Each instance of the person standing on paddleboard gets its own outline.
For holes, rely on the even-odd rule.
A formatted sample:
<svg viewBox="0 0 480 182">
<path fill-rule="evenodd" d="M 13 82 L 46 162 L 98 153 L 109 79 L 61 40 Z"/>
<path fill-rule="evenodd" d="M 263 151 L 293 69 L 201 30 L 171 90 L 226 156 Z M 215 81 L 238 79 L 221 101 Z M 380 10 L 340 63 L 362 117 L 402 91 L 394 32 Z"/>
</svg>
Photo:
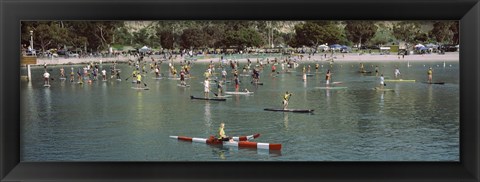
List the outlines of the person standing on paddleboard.
<svg viewBox="0 0 480 182">
<path fill-rule="evenodd" d="M 141 86 L 141 81 L 142 77 L 141 74 L 138 74 L 136 78 L 137 78 L 137 80 L 136 85 L 137 83 L 137 88 L 140 88 Z"/>
<path fill-rule="evenodd" d="M 102 71 L 102 77 L 105 82 L 107 80 L 106 75 L 106 71 L 104 68 Z"/>
<path fill-rule="evenodd" d="M 233 138 L 229 137 L 225 134 L 224 127 L 225 129 L 225 124 L 222 122 L 220 125 L 218 132 L 218 139 L 222 141 L 226 141 L 233 142 Z"/>
<path fill-rule="evenodd" d="M 185 74 L 184 70 L 181 70 L 180 73 L 180 83 L 183 87 L 184 86 L 186 85 L 185 80 Z"/>
<path fill-rule="evenodd" d="M 61 78 L 65 78 L 65 75 L 64 68 L 63 66 L 60 70 L 60 76 Z"/>
<path fill-rule="evenodd" d="M 396 67 L 394 72 L 395 78 L 396 80 L 400 74 L 399 68 L 397 67 Z"/>
<path fill-rule="evenodd" d="M 73 82 L 74 80 L 74 69 L 75 68 L 71 67 L 70 78 L 70 82 Z"/>
<path fill-rule="evenodd" d="M 326 75 L 326 85 L 329 85 L 330 84 L 331 74 L 330 70 L 328 68 Z"/>
<path fill-rule="evenodd" d="M 239 80 L 238 76 L 235 76 L 234 78 L 235 86 L 235 90 L 238 91 L 239 87 Z"/>
<path fill-rule="evenodd" d="M 428 83 L 432 83 L 433 71 L 431 67 L 430 67 L 428 71 L 427 70 L 428 79 Z"/>
<path fill-rule="evenodd" d="M 50 75 L 45 68 L 45 71 L 43 75 L 44 79 L 44 85 L 51 85 L 49 83 L 49 79 Z"/>
<path fill-rule="evenodd" d="M 292 95 L 292 94 L 287 91 L 283 97 L 283 103 L 282 101 L 283 105 L 283 109 L 286 110 L 288 105 L 288 102 L 290 98 Z"/>
</svg>

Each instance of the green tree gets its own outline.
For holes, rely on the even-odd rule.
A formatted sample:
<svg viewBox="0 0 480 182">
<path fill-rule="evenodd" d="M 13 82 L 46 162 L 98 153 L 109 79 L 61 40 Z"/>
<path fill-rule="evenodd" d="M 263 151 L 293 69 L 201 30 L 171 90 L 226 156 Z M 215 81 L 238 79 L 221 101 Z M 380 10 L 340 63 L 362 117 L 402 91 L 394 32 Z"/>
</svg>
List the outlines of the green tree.
<svg viewBox="0 0 480 182">
<path fill-rule="evenodd" d="M 453 38 L 454 33 L 451 29 L 453 22 L 449 21 L 438 21 L 433 24 L 433 28 L 430 32 L 431 37 L 440 43 L 451 43 Z"/>
<path fill-rule="evenodd" d="M 404 42 L 410 43 L 414 43 L 415 38 L 421 33 L 420 28 L 420 24 L 417 22 L 402 21 L 393 25 L 393 35 L 399 40 L 406 41 Z"/>
<path fill-rule="evenodd" d="M 374 36 L 377 31 L 378 27 L 376 26 L 374 21 L 345 21 L 346 25 L 345 29 L 346 37 L 351 41 L 356 44 L 360 47 L 361 46 L 363 42 L 367 42 L 368 41 Z"/>
<path fill-rule="evenodd" d="M 203 33 L 200 29 L 196 28 L 190 28 L 184 30 L 181 36 L 181 46 L 184 48 L 200 48 L 205 46 L 205 38 Z"/>
<path fill-rule="evenodd" d="M 386 44 L 390 42 L 396 42 L 396 40 L 392 33 L 392 29 L 389 27 L 384 23 L 378 23 L 377 26 L 378 28 L 374 36 L 367 42 L 365 43 L 372 45 L 381 45 Z"/>
<path fill-rule="evenodd" d="M 326 21 L 308 21 L 305 23 L 295 25 L 295 44 L 298 46 L 312 46 L 316 48 L 321 44 L 327 43 L 332 44 L 338 43 L 343 44 L 347 43 L 345 36 L 344 31 L 339 27 L 338 22 Z"/>
<path fill-rule="evenodd" d="M 168 30 L 163 30 L 159 32 L 158 31 L 157 36 L 160 37 L 160 43 L 163 48 L 169 49 L 173 49 L 174 47 L 174 36 L 173 32 L 172 32 Z"/>
</svg>

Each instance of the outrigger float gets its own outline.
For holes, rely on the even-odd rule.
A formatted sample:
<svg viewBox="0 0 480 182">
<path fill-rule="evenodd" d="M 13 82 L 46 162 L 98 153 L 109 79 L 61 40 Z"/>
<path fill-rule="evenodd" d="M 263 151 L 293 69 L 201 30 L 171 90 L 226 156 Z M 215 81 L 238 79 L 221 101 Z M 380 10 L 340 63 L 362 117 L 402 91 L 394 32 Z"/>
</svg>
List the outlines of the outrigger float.
<svg viewBox="0 0 480 182">
<path fill-rule="evenodd" d="M 233 141 L 232 142 L 228 141 L 223 141 L 219 140 L 213 136 L 211 136 L 208 138 L 194 138 L 183 136 L 170 136 L 170 138 L 186 141 L 199 143 L 203 143 L 211 145 L 218 145 L 234 147 L 243 148 L 252 148 L 270 150 L 281 150 L 281 144 L 264 143 L 254 142 L 247 141 L 256 138 L 260 136 L 260 134 L 255 134 L 253 135 L 236 137 L 232 137 Z"/>
</svg>

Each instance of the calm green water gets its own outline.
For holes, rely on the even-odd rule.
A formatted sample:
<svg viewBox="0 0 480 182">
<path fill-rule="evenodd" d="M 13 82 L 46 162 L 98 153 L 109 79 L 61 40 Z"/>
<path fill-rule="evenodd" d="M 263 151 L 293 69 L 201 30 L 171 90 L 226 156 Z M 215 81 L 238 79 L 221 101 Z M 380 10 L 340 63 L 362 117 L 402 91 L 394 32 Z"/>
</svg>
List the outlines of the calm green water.
<svg viewBox="0 0 480 182">
<path fill-rule="evenodd" d="M 195 63 L 192 68 L 193 79 L 187 80 L 191 87 L 183 88 L 177 86 L 178 81 L 165 79 L 153 80 L 153 72 L 144 79 L 150 90 L 140 91 L 132 89 L 131 79 L 125 81 L 133 68 L 123 63 L 119 67 L 123 72 L 121 83 L 112 79 L 106 82 L 99 81 L 82 85 L 59 80 L 59 66 L 50 66 L 53 81 L 50 88 L 44 88 L 42 79 L 43 67 L 32 68 L 33 82 L 21 81 L 21 161 L 28 161 L 459 161 L 459 62 L 447 62 L 444 68 L 442 62 L 429 63 L 411 62 L 412 68 L 401 62 L 369 63 L 365 65 L 369 70 L 375 69 L 370 65 L 377 64 L 387 77 L 393 77 L 394 66 L 399 65 L 403 78 L 418 80 L 413 83 L 386 83 L 395 92 L 383 92 L 372 90 L 378 83 L 378 77 L 358 74 L 358 62 L 336 63 L 331 67 L 325 61 L 316 74 L 313 63 L 311 68 L 312 76 L 305 82 L 301 81 L 301 63 L 296 73 L 279 74 L 271 78 L 269 65 L 260 75 L 263 86 L 250 85 L 250 77 L 241 77 L 241 89 L 246 88 L 256 93 L 250 96 L 241 95 L 228 98 L 226 102 L 191 100 L 190 95 L 203 96 L 202 74 L 207 64 Z M 216 133 L 220 122 L 225 122 L 227 135 L 235 136 L 261 133 L 260 137 L 253 141 L 282 144 L 281 152 L 225 147 L 217 147 L 203 144 L 177 141 L 169 138 L 170 134 L 204 138 Z M 294 92 L 288 107 L 294 109 L 314 109 L 314 114 L 267 112 L 263 108 L 281 108 L 281 96 L 286 91 Z M 341 90 L 323 90 L 314 88 L 323 86 L 327 67 L 332 69 L 332 82 L 343 82 L 340 86 L 349 88 Z M 445 81 L 444 85 L 423 84 L 428 66 L 434 67 L 434 81 Z M 233 90 L 233 84 L 227 84 L 227 91 Z M 168 65 L 162 64 L 162 72 L 166 72 Z M 21 68 L 22 75 L 26 73 L 25 68 Z M 103 64 L 107 71 L 110 65 Z M 64 69 L 69 73 L 70 65 Z M 276 70 L 282 70 L 280 65 Z"/>
</svg>

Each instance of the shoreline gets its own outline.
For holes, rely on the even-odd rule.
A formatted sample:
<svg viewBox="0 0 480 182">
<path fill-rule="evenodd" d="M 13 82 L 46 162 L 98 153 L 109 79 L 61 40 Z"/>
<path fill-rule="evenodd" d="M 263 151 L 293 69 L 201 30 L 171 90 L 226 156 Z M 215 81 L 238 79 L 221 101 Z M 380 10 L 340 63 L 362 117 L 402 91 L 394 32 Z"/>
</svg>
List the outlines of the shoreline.
<svg viewBox="0 0 480 182">
<path fill-rule="evenodd" d="M 355 62 L 359 63 L 363 62 L 365 63 L 376 62 L 393 61 L 406 62 L 411 61 L 434 62 L 441 62 L 439 61 L 449 62 L 460 61 L 460 57 L 459 52 L 448 52 L 443 55 L 435 54 L 413 55 L 408 55 L 404 57 L 396 55 L 374 55 L 368 54 L 360 55 L 356 53 L 336 54 L 333 56 L 324 57 L 324 54 L 311 56 L 309 60 L 309 54 L 300 54 L 290 57 L 297 60 L 298 63 L 330 63 L 333 59 L 333 63 L 338 62 Z M 41 58 L 37 59 L 37 64 L 31 66 L 43 66 L 44 62 L 48 65 L 71 65 L 86 64 L 92 62 L 101 64 L 104 63 L 111 63 L 115 62 L 122 63 L 126 63 L 130 60 L 136 60 L 137 58 L 133 56 L 117 56 L 119 57 L 101 58 Z M 277 56 L 268 56 L 264 58 L 256 58 L 254 54 L 250 56 L 253 58 L 249 58 L 253 64 L 257 63 L 257 60 L 263 60 L 263 63 L 266 63 L 266 59 L 274 60 L 276 57 L 278 61 L 287 59 L 285 55 Z M 208 63 L 211 61 L 214 63 L 219 63 L 221 58 L 207 58 L 212 55 L 209 55 L 205 58 L 191 61 L 195 63 Z M 154 55 L 149 57 L 145 57 L 144 60 L 151 63 L 151 57 L 158 61 L 161 55 Z M 176 57 L 178 58 L 170 60 L 174 63 L 179 63 L 185 60 L 186 57 Z M 233 59 L 241 63 L 247 63 L 247 58 Z M 304 55 L 301 60 L 299 55 Z M 227 62 L 231 60 L 227 58 Z M 195 59 L 195 56 L 191 58 Z"/>
</svg>

